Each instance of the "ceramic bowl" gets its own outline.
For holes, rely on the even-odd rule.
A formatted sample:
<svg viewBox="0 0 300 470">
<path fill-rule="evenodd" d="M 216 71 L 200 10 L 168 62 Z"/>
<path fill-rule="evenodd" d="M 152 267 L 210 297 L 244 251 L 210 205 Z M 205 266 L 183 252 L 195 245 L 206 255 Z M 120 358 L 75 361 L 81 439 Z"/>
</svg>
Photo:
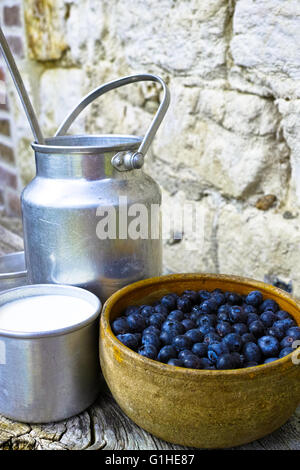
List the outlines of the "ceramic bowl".
<svg viewBox="0 0 300 470">
<path fill-rule="evenodd" d="M 186 289 L 198 290 L 203 289 L 212 290 L 216 288 L 246 294 L 253 290 L 260 290 L 264 296 L 276 300 L 282 309 L 287 310 L 300 325 L 300 303 L 285 292 L 270 285 L 250 279 L 226 275 L 202 274 L 177 274 L 148 279 L 135 283 L 118 291 L 106 301 L 101 318 L 100 357 L 103 374 L 114 398 L 122 409 L 136 424 L 156 436 L 172 443 L 201 448 L 226 448 L 241 445 L 263 437 L 277 429 L 289 419 L 300 402 L 300 349 L 277 361 L 256 367 L 233 370 L 197 370 L 171 366 L 141 356 L 123 345 L 112 332 L 110 324 L 127 306 L 151 303 L 170 292 L 182 293 Z"/>
</svg>

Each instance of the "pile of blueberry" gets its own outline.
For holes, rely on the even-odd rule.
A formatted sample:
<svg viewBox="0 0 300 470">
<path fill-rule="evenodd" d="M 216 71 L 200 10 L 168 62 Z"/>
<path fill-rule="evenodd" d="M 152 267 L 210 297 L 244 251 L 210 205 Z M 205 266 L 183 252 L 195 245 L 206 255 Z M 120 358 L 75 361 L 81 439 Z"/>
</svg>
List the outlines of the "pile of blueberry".
<svg viewBox="0 0 300 470">
<path fill-rule="evenodd" d="M 233 369 L 251 367 L 272 362 L 293 352 L 293 343 L 300 338 L 300 329 L 288 312 L 281 310 L 273 299 L 264 299 L 260 291 L 252 291 L 246 296 L 217 289 L 211 292 L 204 290 L 196 291 L 186 290 L 180 296 L 174 293 L 167 294 L 152 305 L 131 306 L 127 308 L 122 316 L 113 321 L 112 330 L 122 343 L 142 356 L 175 366 L 197 369 Z"/>
</svg>

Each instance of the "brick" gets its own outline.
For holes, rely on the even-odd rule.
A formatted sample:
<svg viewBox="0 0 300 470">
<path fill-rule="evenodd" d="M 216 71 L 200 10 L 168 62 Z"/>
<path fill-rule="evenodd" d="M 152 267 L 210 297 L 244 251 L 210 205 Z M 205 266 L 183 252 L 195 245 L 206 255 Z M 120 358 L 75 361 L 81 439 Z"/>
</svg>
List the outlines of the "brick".
<svg viewBox="0 0 300 470">
<path fill-rule="evenodd" d="M 5 68 L 0 66 L 0 86 L 1 84 L 0 93 L 0 110 L 4 110 L 7 111 L 8 109 L 8 102 L 6 88 L 5 80 L 6 76 L 5 75 Z"/>
<path fill-rule="evenodd" d="M 1 84 L 0 91 L 0 110 L 8 110 L 7 96 L 6 92 L 5 79 L 5 72 L 4 67 L 1 67 L 0 65 L 0 86 Z"/>
<path fill-rule="evenodd" d="M 2 165 L 0 165 L 0 188 L 7 187 L 14 188 L 12 189 L 17 189 L 17 178 L 16 171 L 8 169 Z"/>
<path fill-rule="evenodd" d="M 0 95 L 0 110 L 8 111 L 9 109 L 8 104 L 6 98 Z"/>
<path fill-rule="evenodd" d="M 14 153 L 13 149 L 9 147 L 2 143 L 0 143 L 0 160 L 13 164 L 14 164 Z"/>
<path fill-rule="evenodd" d="M 20 58 L 22 58 L 24 57 L 24 53 L 23 42 L 20 36 L 8 36 L 7 39 L 7 41 L 12 51 L 12 53 Z"/>
<path fill-rule="evenodd" d="M 19 4 L 14 6 L 5 6 L 4 9 L 3 13 L 4 23 L 6 26 L 21 26 L 21 17 Z"/>
<path fill-rule="evenodd" d="M 5 81 L 5 72 L 3 67 L 0 67 L 0 81 Z"/>
<path fill-rule="evenodd" d="M 0 134 L 2 134 L 6 136 L 10 136 L 11 135 L 10 128 L 10 121 L 7 119 L 0 119 Z"/>
<path fill-rule="evenodd" d="M 17 191 L 11 190 L 7 190 L 5 193 L 5 205 L 6 211 L 8 215 L 13 215 L 20 216 L 21 214 L 21 208 L 20 195 Z"/>
</svg>

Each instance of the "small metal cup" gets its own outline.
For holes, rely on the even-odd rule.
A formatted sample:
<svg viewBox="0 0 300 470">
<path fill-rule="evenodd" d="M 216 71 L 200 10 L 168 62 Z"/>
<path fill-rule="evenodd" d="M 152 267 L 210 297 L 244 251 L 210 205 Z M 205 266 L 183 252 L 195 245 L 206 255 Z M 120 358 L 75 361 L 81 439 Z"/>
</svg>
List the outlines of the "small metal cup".
<svg viewBox="0 0 300 470">
<path fill-rule="evenodd" d="M 82 322 L 60 329 L 43 332 L 25 333 L 0 329 L 0 413 L 7 417 L 21 422 L 40 423 L 63 420 L 79 413 L 93 403 L 99 393 L 101 372 L 98 357 L 98 324 L 101 307 L 101 302 L 95 295 L 83 289 L 69 286 L 43 284 L 16 288 L 5 292 L 0 295 L 0 307 L 10 301 L 41 295 L 64 295 L 87 300 L 94 308 L 93 313 Z"/>
</svg>

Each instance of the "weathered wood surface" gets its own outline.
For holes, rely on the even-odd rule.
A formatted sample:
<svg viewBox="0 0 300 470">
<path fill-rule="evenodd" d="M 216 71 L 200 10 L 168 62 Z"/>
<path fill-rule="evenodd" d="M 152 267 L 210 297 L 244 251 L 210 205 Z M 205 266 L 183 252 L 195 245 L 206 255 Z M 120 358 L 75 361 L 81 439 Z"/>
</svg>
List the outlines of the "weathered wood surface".
<svg viewBox="0 0 300 470">
<path fill-rule="evenodd" d="M 103 389 L 96 403 L 86 411 L 77 416 L 61 422 L 39 425 L 32 425 L 14 422 L 0 415 L 0 449 L 27 450 L 98 450 L 102 449 L 109 450 L 119 450 L 123 449 L 130 450 L 159 450 L 184 449 L 184 447 L 171 445 L 154 437 L 134 424 L 130 419 L 126 417 L 115 402 L 105 384 L 103 382 Z M 300 450 L 300 406 L 290 420 L 277 431 L 266 437 L 247 445 L 242 446 L 236 449 L 267 450 Z M 22 249 L 21 227 L 19 219 L 4 219 L 0 220 L 0 254 L 16 251 Z"/>
</svg>

